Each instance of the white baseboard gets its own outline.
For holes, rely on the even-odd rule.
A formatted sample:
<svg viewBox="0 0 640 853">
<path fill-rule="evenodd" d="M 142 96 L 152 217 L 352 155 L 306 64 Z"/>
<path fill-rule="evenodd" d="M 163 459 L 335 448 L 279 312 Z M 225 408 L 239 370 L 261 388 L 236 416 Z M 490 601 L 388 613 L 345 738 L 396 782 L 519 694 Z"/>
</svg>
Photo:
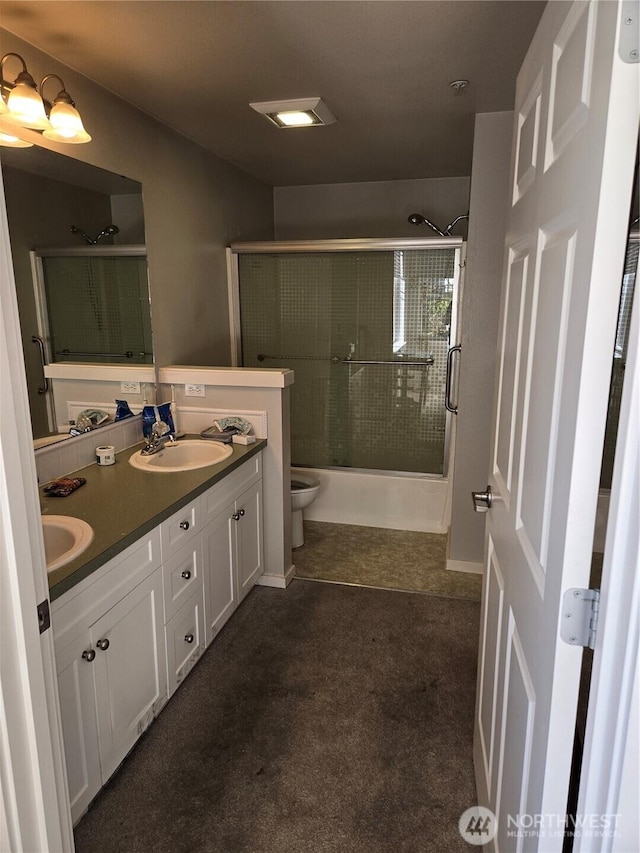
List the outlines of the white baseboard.
<svg viewBox="0 0 640 853">
<path fill-rule="evenodd" d="M 447 560 L 446 570 L 462 572 L 484 575 L 484 567 L 482 563 L 454 560 Z"/>
<path fill-rule="evenodd" d="M 285 589 L 293 579 L 295 575 L 295 566 L 291 565 L 284 576 L 269 574 L 263 574 L 256 580 L 256 585 L 260 585 L 275 588 Z"/>
</svg>

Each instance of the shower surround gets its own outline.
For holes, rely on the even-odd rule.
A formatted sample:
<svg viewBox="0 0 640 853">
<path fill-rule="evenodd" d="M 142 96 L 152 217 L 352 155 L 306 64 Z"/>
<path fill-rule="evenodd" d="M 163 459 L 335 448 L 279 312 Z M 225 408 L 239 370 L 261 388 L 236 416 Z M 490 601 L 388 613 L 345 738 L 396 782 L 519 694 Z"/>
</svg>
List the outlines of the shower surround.
<svg viewBox="0 0 640 853">
<path fill-rule="evenodd" d="M 457 237 L 431 240 L 331 241 L 279 244 L 238 244 L 231 248 L 238 321 L 238 363 L 246 367 L 286 367 L 296 371 L 291 401 L 292 464 L 299 469 L 311 469 L 324 486 L 319 499 L 305 514 L 308 519 L 446 533 L 449 521 L 448 471 L 451 463 L 453 419 L 444 406 L 449 346 L 456 342 L 462 243 Z"/>
</svg>

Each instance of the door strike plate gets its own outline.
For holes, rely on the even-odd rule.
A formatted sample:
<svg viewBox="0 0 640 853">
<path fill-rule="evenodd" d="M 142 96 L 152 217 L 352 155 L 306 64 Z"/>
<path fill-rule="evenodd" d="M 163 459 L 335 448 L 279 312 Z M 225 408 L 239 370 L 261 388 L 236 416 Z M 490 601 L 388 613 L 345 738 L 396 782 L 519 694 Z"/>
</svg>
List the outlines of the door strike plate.
<svg viewBox="0 0 640 853">
<path fill-rule="evenodd" d="M 621 19 L 618 50 L 621 59 L 627 63 L 636 63 L 640 62 L 640 0 L 623 0 L 621 7 Z"/>
<path fill-rule="evenodd" d="M 37 614 L 40 634 L 44 633 L 50 626 L 50 608 L 48 599 L 44 599 L 41 603 L 37 605 Z"/>
</svg>

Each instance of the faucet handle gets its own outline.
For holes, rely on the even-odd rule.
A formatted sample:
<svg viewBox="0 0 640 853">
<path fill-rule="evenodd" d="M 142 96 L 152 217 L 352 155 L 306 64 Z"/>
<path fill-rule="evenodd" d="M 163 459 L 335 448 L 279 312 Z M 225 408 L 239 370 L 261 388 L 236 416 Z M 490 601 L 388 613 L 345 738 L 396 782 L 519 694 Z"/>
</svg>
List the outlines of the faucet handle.
<svg viewBox="0 0 640 853">
<path fill-rule="evenodd" d="M 153 436 L 160 438 L 170 432 L 170 427 L 166 422 L 162 421 L 156 421 L 152 426 L 151 432 Z"/>
</svg>

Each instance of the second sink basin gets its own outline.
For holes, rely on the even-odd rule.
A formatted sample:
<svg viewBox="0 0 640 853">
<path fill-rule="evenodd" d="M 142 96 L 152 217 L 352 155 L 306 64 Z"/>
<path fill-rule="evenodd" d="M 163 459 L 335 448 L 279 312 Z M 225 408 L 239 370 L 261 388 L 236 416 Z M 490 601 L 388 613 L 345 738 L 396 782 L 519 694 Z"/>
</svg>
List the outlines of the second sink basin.
<svg viewBox="0 0 640 853">
<path fill-rule="evenodd" d="M 94 532 L 91 526 L 83 520 L 69 516 L 41 515 L 44 540 L 46 564 L 47 571 L 50 572 L 70 562 L 88 548 L 94 537 Z"/>
<path fill-rule="evenodd" d="M 195 439 L 191 440 L 180 440 L 174 443 L 168 443 L 158 452 L 150 455 L 144 456 L 139 452 L 134 453 L 129 459 L 130 464 L 137 469 L 153 472 L 177 472 L 195 469 L 216 464 L 229 457 L 232 453 L 232 447 L 215 441 Z"/>
</svg>

